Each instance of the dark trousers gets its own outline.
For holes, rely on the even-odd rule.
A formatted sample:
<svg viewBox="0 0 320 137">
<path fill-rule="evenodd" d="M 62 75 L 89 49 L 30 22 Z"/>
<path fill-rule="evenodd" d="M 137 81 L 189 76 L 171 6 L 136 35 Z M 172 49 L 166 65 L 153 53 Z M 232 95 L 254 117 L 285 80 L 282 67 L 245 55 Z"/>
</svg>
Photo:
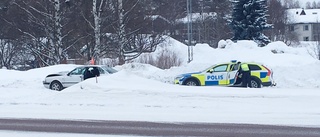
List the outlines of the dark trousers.
<svg viewBox="0 0 320 137">
<path fill-rule="evenodd" d="M 251 72 L 249 71 L 243 71 L 242 74 L 242 87 L 251 87 Z"/>
</svg>

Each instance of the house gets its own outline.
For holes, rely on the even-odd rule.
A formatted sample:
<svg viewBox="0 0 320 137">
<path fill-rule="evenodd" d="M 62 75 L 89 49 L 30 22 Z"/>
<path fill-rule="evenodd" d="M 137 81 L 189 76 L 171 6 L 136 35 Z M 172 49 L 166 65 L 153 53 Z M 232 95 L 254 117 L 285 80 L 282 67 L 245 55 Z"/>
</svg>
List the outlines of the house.
<svg viewBox="0 0 320 137">
<path fill-rule="evenodd" d="M 215 37 L 214 33 L 212 29 L 214 23 L 217 15 L 213 12 L 208 12 L 210 13 L 192 13 L 182 18 L 177 19 L 174 25 L 175 31 L 170 35 L 174 38 L 186 44 L 188 43 L 188 22 L 190 21 L 192 25 L 191 29 L 192 31 L 192 42 L 193 44 L 198 43 L 207 43 L 211 46 L 214 42 L 213 41 Z"/>
<path fill-rule="evenodd" d="M 287 10 L 288 16 L 288 31 L 290 32 L 294 32 L 297 36 L 299 41 L 319 41 L 320 39 L 320 9 L 289 9 Z"/>
<path fill-rule="evenodd" d="M 146 26 L 144 28 L 143 32 L 148 33 L 154 32 L 157 33 L 163 33 L 168 34 L 169 32 L 170 27 L 171 29 L 172 24 L 169 20 L 160 15 L 150 15 L 145 17 Z"/>
</svg>

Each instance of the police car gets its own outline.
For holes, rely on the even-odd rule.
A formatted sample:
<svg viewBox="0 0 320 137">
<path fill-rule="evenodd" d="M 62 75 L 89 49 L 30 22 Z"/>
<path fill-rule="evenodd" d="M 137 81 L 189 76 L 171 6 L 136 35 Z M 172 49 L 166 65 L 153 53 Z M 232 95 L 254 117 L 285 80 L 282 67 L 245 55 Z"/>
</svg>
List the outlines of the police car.
<svg viewBox="0 0 320 137">
<path fill-rule="evenodd" d="M 105 66 L 89 65 L 87 66 L 81 66 L 76 68 L 69 72 L 67 71 L 61 72 L 54 74 L 50 74 L 46 76 L 44 82 L 43 80 L 43 85 L 47 88 L 54 90 L 60 91 L 67 87 L 69 87 L 82 81 L 83 81 L 83 74 L 86 69 L 90 69 L 97 68 L 99 71 L 100 75 L 103 75 L 112 74 L 118 71 L 110 67 Z"/>
<path fill-rule="evenodd" d="M 242 63 L 238 63 L 236 62 L 238 61 L 234 60 L 233 61 L 225 63 L 214 65 L 208 68 L 203 71 L 192 73 L 182 74 L 175 77 L 174 83 L 177 84 L 191 86 L 240 86 L 241 84 L 241 79 L 239 75 L 238 77 L 238 70 L 239 70 Z M 257 63 L 247 63 L 251 72 L 251 87 L 254 88 L 260 88 L 263 86 L 275 86 L 276 84 L 273 79 L 273 74 L 272 70 L 261 64 Z"/>
</svg>

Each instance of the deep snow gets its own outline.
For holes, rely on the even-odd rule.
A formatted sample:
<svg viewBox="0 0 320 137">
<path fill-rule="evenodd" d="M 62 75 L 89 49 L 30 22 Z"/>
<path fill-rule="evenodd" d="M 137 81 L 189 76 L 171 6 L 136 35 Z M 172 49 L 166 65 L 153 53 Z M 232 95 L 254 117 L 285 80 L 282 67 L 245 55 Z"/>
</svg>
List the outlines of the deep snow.
<svg viewBox="0 0 320 137">
<path fill-rule="evenodd" d="M 98 84 L 93 78 L 75 85 L 60 92 L 53 91 L 43 88 L 42 81 L 47 74 L 62 71 L 72 70 L 77 65 L 59 65 L 26 71 L 19 71 L 0 69 L 0 118 L 38 118 L 61 119 L 102 120 L 122 120 L 172 122 L 204 122 L 268 124 L 302 126 L 320 127 L 320 88 L 319 73 L 320 62 L 312 57 L 308 52 L 311 46 L 287 47 L 283 42 L 274 42 L 265 47 L 261 48 L 251 41 L 240 41 L 236 44 L 226 40 L 219 43 L 222 48 L 224 44 L 224 49 L 213 49 L 205 44 L 199 44 L 194 47 L 194 58 L 191 63 L 187 63 L 187 47 L 173 39 L 169 39 L 167 48 L 178 53 L 183 61 L 183 65 L 164 70 L 146 64 L 132 63 L 115 67 L 120 72 L 110 75 L 98 77 Z M 190 87 L 171 84 L 174 77 L 179 74 L 189 72 L 198 71 L 217 63 L 229 61 L 236 59 L 243 62 L 250 61 L 263 63 L 274 70 L 274 78 L 277 83 L 277 87 L 265 87 L 260 89 L 221 87 Z M 160 47 L 153 55 L 157 56 L 165 47 Z"/>
</svg>

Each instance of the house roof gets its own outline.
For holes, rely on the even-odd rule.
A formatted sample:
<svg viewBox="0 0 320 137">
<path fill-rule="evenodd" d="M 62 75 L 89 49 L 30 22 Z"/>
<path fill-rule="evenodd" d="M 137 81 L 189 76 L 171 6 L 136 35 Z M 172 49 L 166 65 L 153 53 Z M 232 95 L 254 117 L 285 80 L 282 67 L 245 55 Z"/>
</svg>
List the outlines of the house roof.
<svg viewBox="0 0 320 137">
<path fill-rule="evenodd" d="M 158 19 L 160 19 L 170 24 L 172 23 L 167 19 L 164 17 L 160 15 L 149 15 L 145 17 L 153 21 L 154 21 Z"/>
<path fill-rule="evenodd" d="M 187 15 L 186 17 L 182 18 L 176 20 L 177 23 L 188 23 L 188 15 L 191 16 L 191 20 L 189 21 L 194 22 L 196 22 L 201 20 L 202 19 L 212 18 L 216 18 L 217 14 L 214 12 L 211 12 L 207 13 L 192 13 Z"/>
<path fill-rule="evenodd" d="M 320 9 L 303 9 L 299 8 L 301 9 L 289 9 L 287 10 L 288 16 L 288 23 L 290 24 L 294 24 L 311 23 L 320 23 Z"/>
</svg>

